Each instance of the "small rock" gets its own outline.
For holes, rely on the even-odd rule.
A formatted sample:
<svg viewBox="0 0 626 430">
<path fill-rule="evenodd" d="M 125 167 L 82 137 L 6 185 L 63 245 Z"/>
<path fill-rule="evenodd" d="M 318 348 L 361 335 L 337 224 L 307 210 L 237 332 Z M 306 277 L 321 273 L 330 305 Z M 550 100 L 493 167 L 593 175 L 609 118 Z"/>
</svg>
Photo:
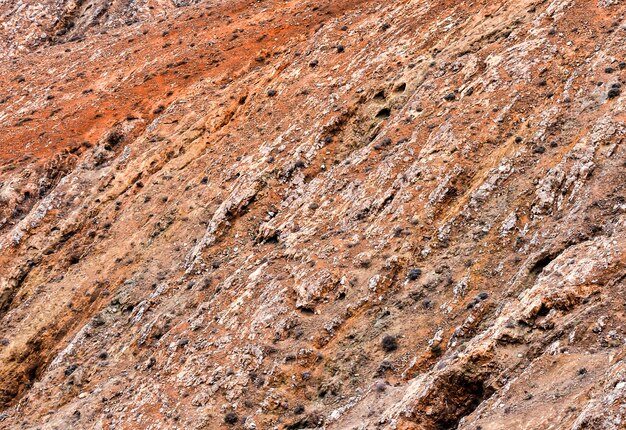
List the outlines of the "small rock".
<svg viewBox="0 0 626 430">
<path fill-rule="evenodd" d="M 370 267 L 372 259 L 372 257 L 371 253 L 367 252 L 363 252 L 358 254 L 354 257 L 354 264 L 357 266 L 365 268 Z"/>
<path fill-rule="evenodd" d="M 606 325 L 606 321 L 607 317 L 605 316 L 601 316 L 597 321 L 592 330 L 595 333 L 601 333 Z"/>
</svg>

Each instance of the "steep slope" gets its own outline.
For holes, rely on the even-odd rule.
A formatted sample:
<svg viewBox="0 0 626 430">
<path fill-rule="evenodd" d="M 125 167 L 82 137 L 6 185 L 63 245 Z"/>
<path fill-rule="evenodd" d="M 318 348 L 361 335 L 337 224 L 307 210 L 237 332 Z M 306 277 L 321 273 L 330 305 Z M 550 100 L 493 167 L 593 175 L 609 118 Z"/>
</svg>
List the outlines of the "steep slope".
<svg viewBox="0 0 626 430">
<path fill-rule="evenodd" d="M 19 6 L 2 4 L 7 62 L 0 69 L 0 161 L 0 428 L 371 429 L 621 429 L 626 423 L 625 303 L 626 283 L 626 100 L 623 95 L 626 78 L 626 5 L 616 1 L 374 1 L 146 2 L 22 2 Z M 29 25 L 53 35 L 33 41 Z"/>
</svg>

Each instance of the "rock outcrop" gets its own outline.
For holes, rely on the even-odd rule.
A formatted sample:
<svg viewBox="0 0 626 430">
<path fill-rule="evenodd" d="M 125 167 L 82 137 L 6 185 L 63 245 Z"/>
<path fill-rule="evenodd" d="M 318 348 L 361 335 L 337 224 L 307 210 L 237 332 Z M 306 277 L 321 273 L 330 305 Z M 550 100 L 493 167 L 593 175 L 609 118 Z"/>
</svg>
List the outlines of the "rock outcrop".
<svg viewBox="0 0 626 430">
<path fill-rule="evenodd" d="M 308 429 L 623 429 L 626 425 L 626 102 L 626 3 L 618 1 L 358 1 L 308 1 L 23 0 L 0 4 L 0 129 L 0 429 Z"/>
</svg>

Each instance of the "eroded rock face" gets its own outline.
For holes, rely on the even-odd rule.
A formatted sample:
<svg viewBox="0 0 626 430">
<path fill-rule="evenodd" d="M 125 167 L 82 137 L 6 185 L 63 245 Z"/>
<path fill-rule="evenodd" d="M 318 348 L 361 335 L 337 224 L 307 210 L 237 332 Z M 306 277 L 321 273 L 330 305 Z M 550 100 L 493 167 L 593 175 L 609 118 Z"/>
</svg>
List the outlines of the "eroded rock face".
<svg viewBox="0 0 626 430">
<path fill-rule="evenodd" d="M 614 1 L 387 2 L 351 1 L 213 2 L 117 1 L 31 2 L 3 3 L 0 85 L 0 428 L 371 429 L 622 429 L 626 422 L 625 308 L 626 286 L 626 102 L 622 94 L 626 79 L 626 4 Z"/>
</svg>

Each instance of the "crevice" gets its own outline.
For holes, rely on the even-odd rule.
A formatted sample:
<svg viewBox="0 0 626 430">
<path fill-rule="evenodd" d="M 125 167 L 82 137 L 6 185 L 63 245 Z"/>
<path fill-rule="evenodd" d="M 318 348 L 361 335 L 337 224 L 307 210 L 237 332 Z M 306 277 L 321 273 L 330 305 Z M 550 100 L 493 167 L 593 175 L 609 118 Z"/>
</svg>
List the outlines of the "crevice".
<svg viewBox="0 0 626 430">
<path fill-rule="evenodd" d="M 559 255 L 549 254 L 538 259 L 532 266 L 529 271 L 530 274 L 536 277 L 543 272 L 543 270 Z"/>
<path fill-rule="evenodd" d="M 280 230 L 275 230 L 268 234 L 269 235 L 263 236 L 259 235 L 256 239 L 256 243 L 259 244 L 278 244 L 279 242 Z"/>
<path fill-rule="evenodd" d="M 18 273 L 7 281 L 5 289 L 0 294 L 0 320 L 7 313 L 11 306 L 17 293 L 31 271 L 33 267 L 35 267 L 37 263 L 31 260 L 20 267 Z"/>
<path fill-rule="evenodd" d="M 387 107 L 386 107 L 382 109 L 376 114 L 376 118 L 379 119 L 385 119 L 390 117 L 391 113 L 391 109 Z"/>
<path fill-rule="evenodd" d="M 381 101 L 381 100 L 385 100 L 386 98 L 384 91 L 385 90 L 381 90 L 374 95 L 373 99 Z"/>
<path fill-rule="evenodd" d="M 399 93 L 401 93 L 405 91 L 407 86 L 405 82 L 401 83 L 395 87 L 394 92 Z"/>
<path fill-rule="evenodd" d="M 429 428 L 439 430 L 446 430 L 457 429 L 462 419 L 477 409 L 479 405 L 493 395 L 497 391 L 485 384 L 491 373 L 480 369 L 467 369 L 463 371 L 456 370 L 441 376 L 435 382 L 430 395 L 424 399 L 424 404 L 419 404 L 419 410 L 431 410 L 429 416 L 419 415 L 417 421 Z"/>
</svg>

